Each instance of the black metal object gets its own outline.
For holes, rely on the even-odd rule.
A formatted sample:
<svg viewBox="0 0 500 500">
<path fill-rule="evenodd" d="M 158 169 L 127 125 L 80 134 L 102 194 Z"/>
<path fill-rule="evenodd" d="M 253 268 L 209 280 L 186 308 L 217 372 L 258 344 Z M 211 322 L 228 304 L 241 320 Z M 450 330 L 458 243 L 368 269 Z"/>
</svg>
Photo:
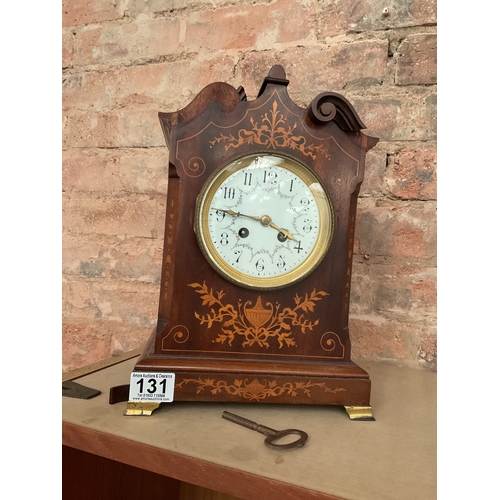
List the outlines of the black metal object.
<svg viewBox="0 0 500 500">
<path fill-rule="evenodd" d="M 90 399 L 101 394 L 101 391 L 87 387 L 72 381 L 67 381 L 62 383 L 62 396 L 75 398 L 80 399 Z"/>
</svg>

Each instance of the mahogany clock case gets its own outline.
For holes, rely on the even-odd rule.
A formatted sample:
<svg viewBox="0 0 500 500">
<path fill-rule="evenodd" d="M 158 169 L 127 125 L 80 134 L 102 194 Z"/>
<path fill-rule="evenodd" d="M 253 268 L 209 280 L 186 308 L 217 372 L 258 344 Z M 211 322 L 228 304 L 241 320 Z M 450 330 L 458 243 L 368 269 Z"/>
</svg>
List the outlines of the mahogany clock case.
<svg viewBox="0 0 500 500">
<path fill-rule="evenodd" d="M 331 92 L 320 93 L 306 109 L 292 102 L 287 91 L 288 80 L 282 66 L 273 66 L 264 81 L 256 100 L 248 101 L 242 87 L 236 89 L 229 84 L 218 82 L 206 86 L 189 105 L 177 112 L 158 114 L 169 151 L 169 175 L 162 270 L 157 324 L 134 371 L 163 371 L 176 373 L 174 399 L 181 401 L 214 401 L 315 404 L 370 405 L 370 375 L 352 362 L 348 323 L 353 249 L 357 199 L 364 172 L 366 152 L 379 141 L 362 133 L 364 126 L 351 104 L 341 95 Z M 301 279 L 281 288 L 260 290 L 245 287 L 224 278 L 206 259 L 194 230 L 197 200 L 208 179 L 235 159 L 257 153 L 282 155 L 303 164 L 320 179 L 333 209 L 333 236 L 324 257 L 314 270 Z"/>
</svg>

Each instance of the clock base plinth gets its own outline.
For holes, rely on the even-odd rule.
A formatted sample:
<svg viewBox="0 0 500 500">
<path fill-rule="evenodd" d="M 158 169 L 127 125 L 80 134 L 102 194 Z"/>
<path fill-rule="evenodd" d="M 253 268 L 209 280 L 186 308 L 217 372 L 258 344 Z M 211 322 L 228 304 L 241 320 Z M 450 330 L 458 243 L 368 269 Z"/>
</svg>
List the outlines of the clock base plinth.
<svg viewBox="0 0 500 500">
<path fill-rule="evenodd" d="M 174 401 L 258 403 L 335 405 L 357 408 L 365 407 L 369 408 L 371 384 L 368 373 L 353 362 L 347 361 L 326 360 L 322 362 L 295 359 L 291 361 L 265 361 L 252 359 L 216 358 L 171 355 L 171 356 L 155 354 L 151 343 L 134 367 L 134 372 L 169 372 L 175 374 Z"/>
</svg>

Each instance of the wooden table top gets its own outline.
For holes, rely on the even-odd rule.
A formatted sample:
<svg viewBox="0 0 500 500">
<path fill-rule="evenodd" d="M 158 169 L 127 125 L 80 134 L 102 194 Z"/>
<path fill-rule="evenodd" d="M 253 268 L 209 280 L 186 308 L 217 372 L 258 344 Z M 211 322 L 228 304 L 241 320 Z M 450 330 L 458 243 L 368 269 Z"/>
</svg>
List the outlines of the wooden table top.
<svg viewBox="0 0 500 500">
<path fill-rule="evenodd" d="M 81 384 L 103 391 L 98 397 L 86 400 L 63 397 L 63 444 L 78 449 L 248 500 L 274 500 L 278 498 L 373 500 L 430 500 L 436 498 L 436 373 L 371 362 L 356 362 L 369 373 L 372 381 L 371 403 L 376 421 L 351 421 L 343 407 L 263 404 L 198 403 L 184 402 L 164 403 L 150 416 L 124 416 L 126 403 L 110 405 L 108 401 L 110 387 L 129 383 L 136 357 L 75 379 Z M 309 438 L 303 449 L 275 450 L 264 446 L 264 436 L 223 419 L 221 415 L 224 409 L 276 429 L 295 428 L 307 431 Z"/>
</svg>

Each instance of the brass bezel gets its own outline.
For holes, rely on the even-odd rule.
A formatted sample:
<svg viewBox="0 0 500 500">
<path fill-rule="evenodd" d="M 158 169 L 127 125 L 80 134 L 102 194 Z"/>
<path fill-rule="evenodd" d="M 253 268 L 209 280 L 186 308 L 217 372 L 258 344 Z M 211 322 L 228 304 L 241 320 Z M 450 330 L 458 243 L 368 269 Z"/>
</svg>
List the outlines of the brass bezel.
<svg viewBox="0 0 500 500">
<path fill-rule="evenodd" d="M 315 173 L 306 165 L 295 158 L 287 155 L 267 152 L 256 152 L 237 158 L 213 173 L 204 185 L 197 198 L 194 223 L 194 228 L 201 251 L 208 262 L 220 275 L 236 285 L 255 290 L 270 290 L 283 288 L 293 284 L 303 279 L 316 269 L 329 249 L 334 234 L 334 210 L 324 185 Z M 212 198 L 221 185 L 230 175 L 250 165 L 256 157 L 262 156 L 278 157 L 286 162 L 279 167 L 288 169 L 301 179 L 309 187 L 316 182 L 321 188 L 321 192 L 311 189 L 314 198 L 318 207 L 320 222 L 319 236 L 313 249 L 305 260 L 296 268 L 285 274 L 275 277 L 260 277 L 251 276 L 234 269 L 218 253 L 209 235 L 208 226 L 208 211 Z"/>
</svg>

